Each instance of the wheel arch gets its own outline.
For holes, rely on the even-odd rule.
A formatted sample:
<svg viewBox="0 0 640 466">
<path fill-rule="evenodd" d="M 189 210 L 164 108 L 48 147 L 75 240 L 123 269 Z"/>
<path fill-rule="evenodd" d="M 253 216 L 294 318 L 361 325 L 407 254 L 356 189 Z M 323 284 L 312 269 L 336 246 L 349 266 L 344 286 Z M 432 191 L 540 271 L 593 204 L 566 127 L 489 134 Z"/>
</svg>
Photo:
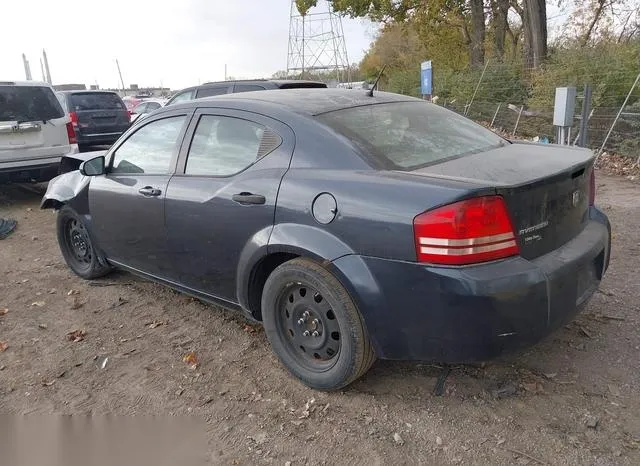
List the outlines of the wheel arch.
<svg viewBox="0 0 640 466">
<path fill-rule="evenodd" d="M 274 227 L 269 237 L 268 243 L 254 250 L 252 254 L 246 254 L 239 267 L 238 286 L 238 298 L 241 305 L 255 320 L 262 320 L 261 299 L 267 278 L 280 265 L 295 258 L 301 257 L 311 259 L 326 267 L 336 258 L 352 253 L 351 249 L 336 237 L 327 231 L 314 226 L 294 224 L 281 224 Z"/>
</svg>

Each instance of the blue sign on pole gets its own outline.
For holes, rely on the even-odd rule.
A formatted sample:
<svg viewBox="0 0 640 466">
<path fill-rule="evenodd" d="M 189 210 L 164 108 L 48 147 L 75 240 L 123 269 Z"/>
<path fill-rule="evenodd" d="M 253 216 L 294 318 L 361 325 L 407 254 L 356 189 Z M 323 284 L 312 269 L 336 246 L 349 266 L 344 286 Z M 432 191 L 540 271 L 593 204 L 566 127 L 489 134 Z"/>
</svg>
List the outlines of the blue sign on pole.
<svg viewBox="0 0 640 466">
<path fill-rule="evenodd" d="M 421 63 L 421 91 L 422 95 L 432 95 L 432 64 L 431 60 Z"/>
</svg>

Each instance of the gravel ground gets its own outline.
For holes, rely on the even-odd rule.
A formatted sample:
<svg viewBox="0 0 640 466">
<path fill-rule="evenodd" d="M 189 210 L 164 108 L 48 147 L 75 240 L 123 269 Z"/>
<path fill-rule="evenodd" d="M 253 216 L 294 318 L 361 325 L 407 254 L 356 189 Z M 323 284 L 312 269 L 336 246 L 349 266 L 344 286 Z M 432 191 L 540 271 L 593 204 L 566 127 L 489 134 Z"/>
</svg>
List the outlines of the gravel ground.
<svg viewBox="0 0 640 466">
<path fill-rule="evenodd" d="M 240 316 L 121 272 L 92 283 L 80 280 L 64 265 L 55 236 L 55 214 L 37 209 L 42 192 L 32 187 L 0 186 L 0 217 L 14 217 L 18 222 L 17 230 L 0 244 L 0 315 L 0 370 L 0 413 L 120 414 L 186 415 L 200 421 L 208 443 L 207 456 L 210 464 L 603 464 L 640 465 L 640 234 L 640 185 L 625 179 L 599 175 L 598 201 L 614 225 L 611 269 L 587 309 L 573 322 L 532 349 L 483 364 L 451 367 L 441 396 L 434 395 L 434 386 L 447 369 L 434 364 L 377 362 L 368 374 L 343 392 L 327 394 L 306 388 L 289 376 L 271 353 L 263 331 L 246 323 Z"/>
</svg>

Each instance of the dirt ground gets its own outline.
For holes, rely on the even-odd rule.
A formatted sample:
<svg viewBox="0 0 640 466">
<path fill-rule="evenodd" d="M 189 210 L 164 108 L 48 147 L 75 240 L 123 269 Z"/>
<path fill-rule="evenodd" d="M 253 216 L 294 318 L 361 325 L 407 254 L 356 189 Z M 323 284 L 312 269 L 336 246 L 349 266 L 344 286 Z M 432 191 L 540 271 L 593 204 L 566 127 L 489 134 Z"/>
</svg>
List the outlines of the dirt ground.
<svg viewBox="0 0 640 466">
<path fill-rule="evenodd" d="M 613 250 L 611 266 L 599 292 L 578 319 L 532 349 L 482 365 L 451 367 L 442 396 L 433 395 L 437 381 L 446 371 L 437 365 L 378 361 L 366 376 L 341 393 L 326 394 L 308 389 L 289 376 L 271 353 L 262 329 L 248 326 L 241 317 L 124 273 L 117 273 L 91 284 L 74 276 L 63 262 L 55 237 L 55 214 L 38 209 L 41 194 L 19 186 L 0 186 L 0 217 L 15 217 L 19 228 L 0 244 L 0 308 L 9 311 L 0 318 L 0 341 L 9 345 L 0 355 L 0 413 L 64 413 L 186 415 L 202 420 L 208 442 L 208 457 L 211 464 L 537 464 L 640 464 L 640 184 L 599 174 L 598 201 L 613 223 Z M 183 358 L 194 351 L 199 365 L 194 370 Z M 66 335 L 77 330 L 87 333 L 74 342 Z"/>
</svg>

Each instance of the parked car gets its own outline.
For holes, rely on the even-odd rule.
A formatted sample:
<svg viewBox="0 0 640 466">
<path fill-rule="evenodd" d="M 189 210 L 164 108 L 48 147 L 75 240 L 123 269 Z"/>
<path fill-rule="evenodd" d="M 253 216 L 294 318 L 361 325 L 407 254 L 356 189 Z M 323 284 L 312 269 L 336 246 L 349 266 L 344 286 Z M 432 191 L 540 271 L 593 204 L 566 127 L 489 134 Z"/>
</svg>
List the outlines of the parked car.
<svg viewBox="0 0 640 466">
<path fill-rule="evenodd" d="M 130 116 L 124 103 L 117 93 L 109 91 L 61 91 L 56 94 L 66 112 L 68 112 L 75 130 L 79 146 L 109 145 L 115 142 L 130 126 Z"/>
<path fill-rule="evenodd" d="M 41 207 L 58 209 L 57 233 L 61 251 L 69 267 L 85 280 L 100 277 L 116 266 L 209 301 L 241 310 L 249 317 L 262 322 L 273 351 L 292 374 L 314 389 L 333 390 L 348 385 L 366 372 L 375 359 L 433 360 L 450 363 L 484 360 L 534 343 L 571 320 L 595 292 L 610 260 L 610 226 L 607 217 L 595 207 L 594 156 L 588 149 L 511 142 L 451 111 L 411 97 L 379 92 L 373 96 L 352 90 L 295 89 L 230 95 L 164 107 L 131 129 L 107 152 L 75 155 L 75 169 L 51 181 Z"/>
<path fill-rule="evenodd" d="M 63 156 L 78 152 L 75 133 L 69 118 L 64 112 L 56 98 L 53 89 L 49 84 L 35 81 L 0 81 L 0 182 L 9 181 L 33 181 L 38 182 L 47 181 L 57 175 L 60 161 Z"/>
<path fill-rule="evenodd" d="M 149 98 L 142 101 L 137 105 L 130 111 L 131 117 L 131 124 L 140 120 L 147 116 L 154 111 L 162 107 L 166 104 L 166 100 L 164 99 Z"/>
<path fill-rule="evenodd" d="M 241 80 L 239 81 L 233 81 L 211 82 L 181 90 L 170 98 L 166 105 L 172 105 L 176 103 L 202 98 L 234 93 L 279 89 L 314 88 L 327 88 L 326 83 L 312 81 L 298 80 Z"/>
</svg>

